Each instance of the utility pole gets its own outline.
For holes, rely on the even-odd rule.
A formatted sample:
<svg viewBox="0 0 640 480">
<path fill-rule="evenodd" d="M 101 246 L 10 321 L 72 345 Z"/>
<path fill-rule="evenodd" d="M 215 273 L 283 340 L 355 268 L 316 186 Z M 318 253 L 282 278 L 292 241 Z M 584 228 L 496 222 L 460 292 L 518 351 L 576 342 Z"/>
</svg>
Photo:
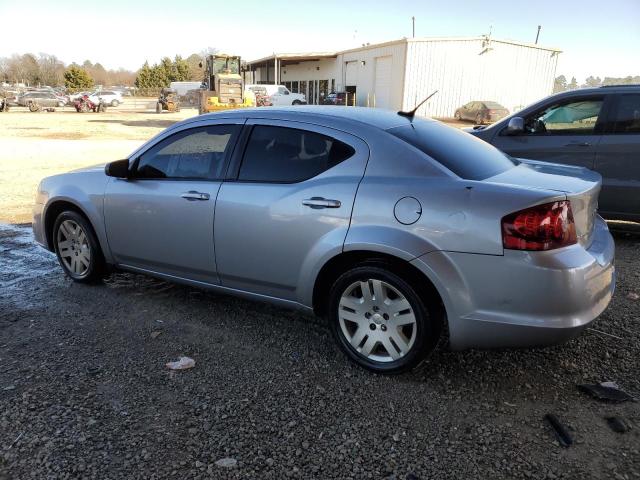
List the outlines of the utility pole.
<svg viewBox="0 0 640 480">
<path fill-rule="evenodd" d="M 535 42 L 536 46 L 538 43 L 538 41 L 541 28 L 541 25 L 538 25 L 538 26 Z"/>
<path fill-rule="evenodd" d="M 412 16 L 412 38 L 415 38 L 415 16 Z"/>
</svg>

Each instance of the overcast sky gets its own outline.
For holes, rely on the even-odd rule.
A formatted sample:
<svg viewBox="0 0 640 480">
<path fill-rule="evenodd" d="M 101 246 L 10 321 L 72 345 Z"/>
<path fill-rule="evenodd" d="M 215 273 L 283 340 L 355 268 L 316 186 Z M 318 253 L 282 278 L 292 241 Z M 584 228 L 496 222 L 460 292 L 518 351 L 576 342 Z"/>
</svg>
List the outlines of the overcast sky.
<svg viewBox="0 0 640 480">
<path fill-rule="evenodd" d="M 163 56 L 188 55 L 212 46 L 226 53 L 238 54 L 249 60 L 279 52 L 327 51 L 347 49 L 367 42 L 376 43 L 411 36 L 411 16 L 416 16 L 416 36 L 474 36 L 487 33 L 492 27 L 493 37 L 534 43 L 538 24 L 542 25 L 539 44 L 562 49 L 557 74 L 575 75 L 581 83 L 587 75 L 614 76 L 640 75 L 640 0 L 489 0 L 458 0 L 447 2 L 440 0 L 351 1 L 294 2 L 258 0 L 219 1 L 213 0 L 112 0 L 108 1 L 44 0 L 0 0 L 0 56 L 30 52 L 55 54 L 65 62 L 99 61 L 107 68 L 138 69 L 144 61 L 156 62 Z"/>
</svg>

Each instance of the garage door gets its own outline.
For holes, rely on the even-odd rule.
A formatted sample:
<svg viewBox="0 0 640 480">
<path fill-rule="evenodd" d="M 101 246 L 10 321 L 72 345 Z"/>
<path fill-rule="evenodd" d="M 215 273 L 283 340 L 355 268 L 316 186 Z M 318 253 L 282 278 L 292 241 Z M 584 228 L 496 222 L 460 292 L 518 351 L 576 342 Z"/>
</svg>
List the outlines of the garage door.
<svg viewBox="0 0 640 480">
<path fill-rule="evenodd" d="M 375 60 L 375 84 L 374 88 L 375 96 L 375 106 L 378 108 L 390 108 L 391 88 L 392 64 L 392 56 L 386 56 L 384 57 L 377 57 Z"/>
<path fill-rule="evenodd" d="M 345 86 L 357 86 L 357 62 L 352 61 L 347 63 L 346 64 L 346 73 Z"/>
</svg>

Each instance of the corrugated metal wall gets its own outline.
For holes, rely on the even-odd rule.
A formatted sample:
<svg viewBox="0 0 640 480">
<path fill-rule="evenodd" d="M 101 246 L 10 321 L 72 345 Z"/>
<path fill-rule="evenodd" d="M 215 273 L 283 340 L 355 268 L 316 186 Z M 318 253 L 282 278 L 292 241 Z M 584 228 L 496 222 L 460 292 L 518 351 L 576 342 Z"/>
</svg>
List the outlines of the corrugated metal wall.
<svg viewBox="0 0 640 480">
<path fill-rule="evenodd" d="M 406 72 L 402 108 L 410 109 L 435 90 L 439 91 L 426 106 L 420 108 L 417 114 L 435 117 L 452 117 L 458 107 L 472 100 L 488 100 L 497 101 L 513 112 L 552 93 L 558 56 L 558 52 L 493 40 L 489 42 L 480 39 L 442 40 L 408 40 Z"/>
</svg>

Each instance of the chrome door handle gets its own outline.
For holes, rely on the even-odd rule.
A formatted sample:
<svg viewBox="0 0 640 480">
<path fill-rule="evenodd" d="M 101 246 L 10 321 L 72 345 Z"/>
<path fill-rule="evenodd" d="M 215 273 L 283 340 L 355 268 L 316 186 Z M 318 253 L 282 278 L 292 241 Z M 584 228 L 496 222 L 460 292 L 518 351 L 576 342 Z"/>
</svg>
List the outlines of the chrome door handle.
<svg viewBox="0 0 640 480">
<path fill-rule="evenodd" d="M 181 194 L 181 197 L 189 201 L 193 201 L 198 200 L 205 201 L 210 199 L 210 195 L 207 193 L 203 193 L 195 191 L 190 191 Z"/>
<path fill-rule="evenodd" d="M 587 147 L 591 146 L 591 143 L 587 142 L 572 142 L 565 144 L 566 147 L 570 146 L 574 146 Z"/>
<path fill-rule="evenodd" d="M 313 198 L 303 200 L 302 203 L 303 205 L 308 206 L 315 209 L 328 208 L 338 208 L 341 206 L 341 202 L 338 200 L 327 199 L 320 197 L 311 197 Z"/>
</svg>

